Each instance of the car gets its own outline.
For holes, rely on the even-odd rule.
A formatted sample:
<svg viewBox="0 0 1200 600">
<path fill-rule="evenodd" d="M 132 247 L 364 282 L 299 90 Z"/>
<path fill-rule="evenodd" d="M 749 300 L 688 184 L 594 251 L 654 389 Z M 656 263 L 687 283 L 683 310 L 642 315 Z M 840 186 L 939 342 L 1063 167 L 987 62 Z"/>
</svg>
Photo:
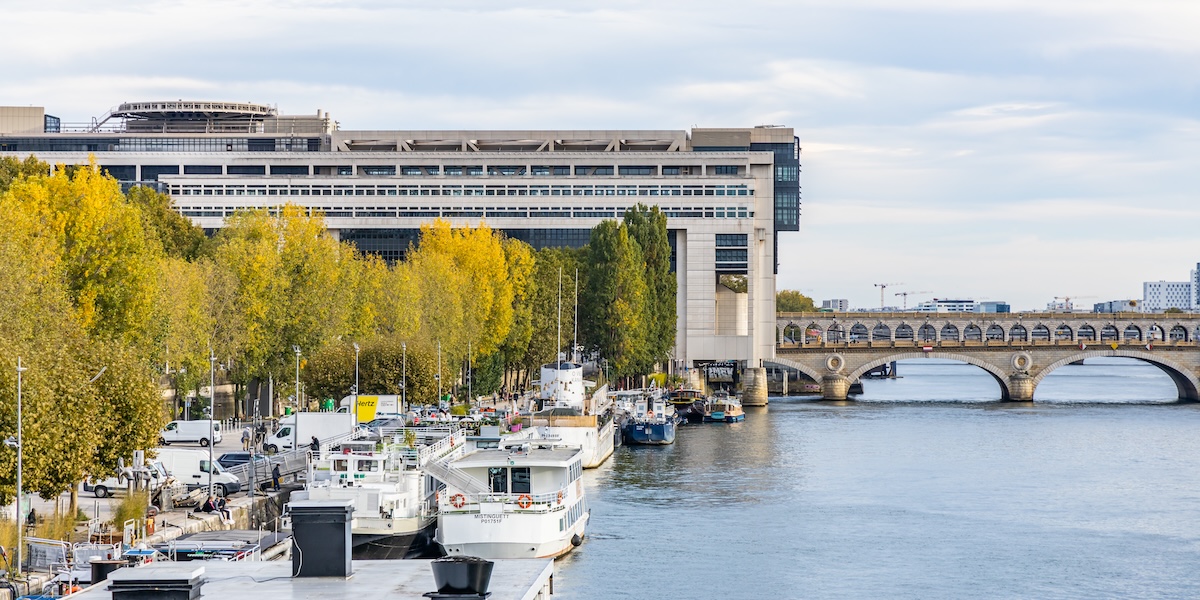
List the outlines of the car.
<svg viewBox="0 0 1200 600">
<path fill-rule="evenodd" d="M 221 455 L 217 460 L 218 464 L 225 468 L 229 468 L 238 465 L 249 463 L 251 456 L 251 452 L 239 451 L 234 452 L 228 452 Z M 268 458 L 262 454 L 255 454 L 256 462 L 265 462 Z"/>
<path fill-rule="evenodd" d="M 362 438 L 363 440 L 378 441 L 383 440 L 383 429 L 395 429 L 405 427 L 406 423 L 404 418 L 387 418 L 385 419 L 376 419 L 366 424 L 365 432 Z"/>
</svg>

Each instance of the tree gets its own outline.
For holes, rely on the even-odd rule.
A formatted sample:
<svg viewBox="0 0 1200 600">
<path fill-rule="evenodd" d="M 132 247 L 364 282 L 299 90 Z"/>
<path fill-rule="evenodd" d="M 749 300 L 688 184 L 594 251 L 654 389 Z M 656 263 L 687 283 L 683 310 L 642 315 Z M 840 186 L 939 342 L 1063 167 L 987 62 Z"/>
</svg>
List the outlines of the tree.
<svg viewBox="0 0 1200 600">
<path fill-rule="evenodd" d="M 669 243 L 666 217 L 657 206 L 649 208 L 639 203 L 625 212 L 624 222 L 630 236 L 639 247 L 644 264 L 643 269 L 647 292 L 647 345 L 648 359 L 655 362 L 666 362 L 676 339 L 677 317 L 676 305 L 677 285 L 675 274 L 670 271 L 671 248 Z"/>
<path fill-rule="evenodd" d="M 626 228 L 615 221 L 604 221 L 592 230 L 586 256 L 587 272 L 582 314 L 587 316 L 582 320 L 582 330 L 589 346 L 598 349 L 613 367 L 613 372 L 619 376 L 631 376 L 648 372 L 652 363 L 647 341 L 648 331 L 648 294 L 640 249 L 631 239 Z"/>
<path fill-rule="evenodd" d="M 536 252 L 533 272 L 527 294 L 530 313 L 530 339 L 526 351 L 516 362 L 517 366 L 532 371 L 540 365 L 554 360 L 565 344 L 570 343 L 575 326 L 574 312 L 576 281 L 576 274 L 579 267 L 578 251 L 565 248 L 546 248 Z"/>
<path fill-rule="evenodd" d="M 1186 312 L 1179 308 L 1175 307 L 1171 307 L 1164 310 L 1164 314 L 1180 314 Z"/>
<path fill-rule="evenodd" d="M 129 202 L 140 209 L 144 230 L 159 242 L 164 253 L 170 257 L 194 261 L 201 255 L 207 241 L 204 231 L 172 208 L 173 201 L 169 195 L 163 194 L 144 186 L 134 186 L 127 194 Z"/>
<path fill-rule="evenodd" d="M 23 161 L 13 157 L 0 157 L 0 195 L 7 191 L 15 181 L 28 177 L 45 176 L 51 172 L 48 164 L 39 160 L 35 156 L 31 155 Z"/>
<path fill-rule="evenodd" d="M 776 295 L 776 309 L 778 313 L 789 312 L 815 312 L 815 306 L 813 300 L 809 297 L 795 290 L 780 290 Z"/>
</svg>

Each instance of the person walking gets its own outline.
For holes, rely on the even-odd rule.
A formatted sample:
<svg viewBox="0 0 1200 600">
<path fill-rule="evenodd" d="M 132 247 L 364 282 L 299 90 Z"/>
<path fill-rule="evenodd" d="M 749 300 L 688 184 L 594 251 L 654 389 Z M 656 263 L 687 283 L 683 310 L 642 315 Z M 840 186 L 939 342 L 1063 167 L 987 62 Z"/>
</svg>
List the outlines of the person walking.
<svg viewBox="0 0 1200 600">
<path fill-rule="evenodd" d="M 242 431 L 241 438 L 243 449 L 243 451 L 250 451 L 251 443 L 253 435 L 252 429 L 248 424 Z"/>
<path fill-rule="evenodd" d="M 281 485 L 281 475 L 280 468 L 278 462 L 272 467 L 272 480 L 273 490 L 277 492 L 280 491 Z"/>
</svg>

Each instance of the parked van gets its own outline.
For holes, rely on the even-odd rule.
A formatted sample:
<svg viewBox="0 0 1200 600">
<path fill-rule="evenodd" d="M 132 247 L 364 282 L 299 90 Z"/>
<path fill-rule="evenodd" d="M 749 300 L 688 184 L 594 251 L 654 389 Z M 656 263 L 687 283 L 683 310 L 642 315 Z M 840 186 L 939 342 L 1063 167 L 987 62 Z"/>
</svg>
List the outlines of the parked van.
<svg viewBox="0 0 1200 600">
<path fill-rule="evenodd" d="M 153 493 L 166 484 L 169 477 L 169 471 L 160 461 L 153 461 L 144 466 L 141 473 L 135 473 L 136 469 L 127 469 L 125 473 L 103 479 L 89 478 L 83 482 L 82 491 L 86 493 L 92 493 L 98 498 L 105 498 L 111 496 L 116 492 L 125 490 L 130 486 L 131 476 L 142 479 L 142 484 Z"/>
<path fill-rule="evenodd" d="M 206 487 L 209 480 L 209 452 L 195 449 L 171 448 L 158 448 L 156 452 L 158 461 L 162 463 L 176 480 L 187 485 L 189 490 Z M 241 484 L 238 478 L 224 470 L 214 458 L 212 466 L 212 479 L 217 495 L 228 495 L 240 491 Z"/>
<path fill-rule="evenodd" d="M 206 447 L 211 443 L 218 443 L 222 442 L 221 426 L 219 421 L 204 419 L 205 420 L 171 421 L 160 434 L 160 444 L 164 446 L 174 443 L 198 442 L 202 447 Z"/>
</svg>

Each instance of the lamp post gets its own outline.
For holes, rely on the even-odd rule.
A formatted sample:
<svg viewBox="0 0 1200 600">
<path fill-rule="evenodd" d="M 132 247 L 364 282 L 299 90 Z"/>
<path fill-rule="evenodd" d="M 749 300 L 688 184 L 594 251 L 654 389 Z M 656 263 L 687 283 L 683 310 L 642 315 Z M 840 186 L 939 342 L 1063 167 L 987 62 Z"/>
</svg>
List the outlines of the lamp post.
<svg viewBox="0 0 1200 600">
<path fill-rule="evenodd" d="M 356 427 L 358 422 L 358 417 L 359 373 L 359 362 L 360 346 L 355 342 L 353 345 L 355 352 L 355 384 L 353 392 L 354 398 L 354 414 L 353 421 Z"/>
<path fill-rule="evenodd" d="M 208 458 L 208 494 L 212 497 L 214 489 L 212 477 L 213 467 L 213 448 L 216 440 L 213 434 L 214 424 L 213 417 L 215 417 L 215 372 L 216 358 L 210 347 L 210 413 L 207 425 L 209 429 Z"/>
<path fill-rule="evenodd" d="M 17 544 L 14 554 L 16 558 L 16 574 L 21 575 L 23 553 L 22 537 L 24 526 L 24 514 L 21 506 L 22 492 L 23 444 L 22 397 L 22 374 L 26 369 L 22 364 L 21 356 L 18 356 L 17 365 L 17 417 L 18 421 L 16 445 L 17 455 L 16 489 L 17 535 Z"/>
<path fill-rule="evenodd" d="M 293 345 L 292 348 L 295 354 L 295 387 L 294 391 L 297 404 L 297 413 L 300 412 L 300 407 L 301 403 L 300 396 L 299 369 L 301 350 L 298 345 Z M 298 427 L 301 418 L 296 414 L 294 418 L 295 422 L 293 429 L 294 440 L 293 451 L 299 449 L 302 438 L 300 437 Z"/>
<path fill-rule="evenodd" d="M 402 380 L 401 389 L 402 393 L 401 404 L 401 411 L 402 415 L 407 413 L 407 407 L 406 394 L 407 388 L 406 365 L 406 342 L 402 342 Z"/>
<path fill-rule="evenodd" d="M 441 345 L 439 340 L 437 344 L 437 373 L 435 377 L 438 383 L 438 394 L 437 403 L 439 410 L 442 396 L 441 375 Z"/>
</svg>

